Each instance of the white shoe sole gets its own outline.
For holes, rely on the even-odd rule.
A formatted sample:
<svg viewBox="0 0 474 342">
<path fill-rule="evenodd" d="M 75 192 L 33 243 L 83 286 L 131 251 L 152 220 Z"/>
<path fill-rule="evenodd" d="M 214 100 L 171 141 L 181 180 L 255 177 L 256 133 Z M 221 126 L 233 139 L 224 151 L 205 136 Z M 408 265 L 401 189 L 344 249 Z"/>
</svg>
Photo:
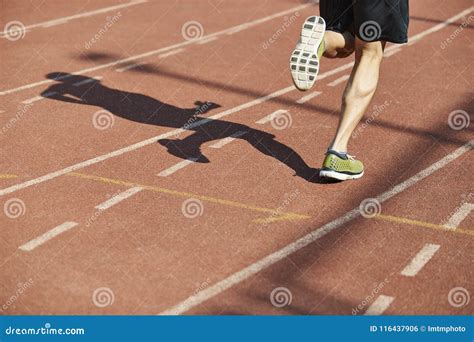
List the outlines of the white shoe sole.
<svg viewBox="0 0 474 342">
<path fill-rule="evenodd" d="M 365 172 L 363 172 L 359 174 L 351 175 L 328 170 L 320 170 L 320 174 L 319 172 L 320 177 L 329 178 L 331 178 L 343 181 L 344 180 L 357 179 L 362 177 L 364 173 Z"/>
<path fill-rule="evenodd" d="M 303 91 L 310 89 L 314 85 L 319 69 L 320 63 L 317 52 L 320 44 L 324 36 L 326 25 L 324 19 L 318 16 L 311 16 L 306 19 L 302 27 L 300 39 L 290 58 L 290 71 L 296 88 Z"/>
</svg>

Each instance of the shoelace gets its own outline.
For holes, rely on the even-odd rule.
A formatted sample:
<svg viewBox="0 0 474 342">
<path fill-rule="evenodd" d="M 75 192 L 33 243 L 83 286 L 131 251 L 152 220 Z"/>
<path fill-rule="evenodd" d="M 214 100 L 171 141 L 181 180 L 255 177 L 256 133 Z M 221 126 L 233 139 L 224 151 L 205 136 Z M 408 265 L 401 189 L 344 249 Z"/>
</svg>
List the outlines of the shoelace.
<svg viewBox="0 0 474 342">
<path fill-rule="evenodd" d="M 357 156 L 354 156 L 347 154 L 348 159 L 351 160 L 355 160 L 355 157 Z"/>
</svg>

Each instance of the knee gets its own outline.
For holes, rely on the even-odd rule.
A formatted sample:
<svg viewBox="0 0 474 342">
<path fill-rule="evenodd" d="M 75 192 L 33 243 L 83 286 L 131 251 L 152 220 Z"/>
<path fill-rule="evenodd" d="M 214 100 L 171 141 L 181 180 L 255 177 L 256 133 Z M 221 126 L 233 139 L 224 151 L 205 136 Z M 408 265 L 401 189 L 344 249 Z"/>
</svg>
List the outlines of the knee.
<svg viewBox="0 0 474 342">
<path fill-rule="evenodd" d="M 380 63 L 382 61 L 383 55 L 383 46 L 384 46 L 382 42 L 378 42 L 368 43 L 363 42 L 358 44 L 357 45 L 355 49 L 356 61 L 363 59 L 361 58 L 366 58 L 372 61 L 372 62 L 376 62 Z"/>
</svg>

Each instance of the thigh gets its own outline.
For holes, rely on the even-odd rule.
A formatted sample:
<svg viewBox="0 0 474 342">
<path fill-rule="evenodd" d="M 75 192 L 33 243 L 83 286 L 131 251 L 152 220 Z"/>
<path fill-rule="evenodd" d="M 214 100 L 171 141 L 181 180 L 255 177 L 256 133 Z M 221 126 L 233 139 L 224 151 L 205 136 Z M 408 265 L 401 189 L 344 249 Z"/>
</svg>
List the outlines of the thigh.
<svg viewBox="0 0 474 342">
<path fill-rule="evenodd" d="M 342 33 L 352 30 L 351 29 L 354 18 L 353 17 L 353 11 L 352 0 L 320 0 L 319 6 L 320 8 L 320 14 L 326 22 L 326 30 Z"/>
<path fill-rule="evenodd" d="M 408 0 L 353 0 L 354 22 L 354 33 L 362 40 L 367 42 L 376 41 L 387 41 L 395 43 L 406 43 L 408 38 L 407 34 L 409 18 L 408 9 Z"/>
</svg>

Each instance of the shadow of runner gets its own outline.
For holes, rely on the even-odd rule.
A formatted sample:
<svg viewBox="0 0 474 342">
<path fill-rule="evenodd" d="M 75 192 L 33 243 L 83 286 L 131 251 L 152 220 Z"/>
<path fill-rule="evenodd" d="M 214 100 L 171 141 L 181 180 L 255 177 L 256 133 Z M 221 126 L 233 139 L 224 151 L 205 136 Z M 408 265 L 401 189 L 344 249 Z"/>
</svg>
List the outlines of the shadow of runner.
<svg viewBox="0 0 474 342">
<path fill-rule="evenodd" d="M 222 106 L 216 103 L 195 101 L 196 107 L 188 108 L 180 108 L 166 103 L 146 95 L 115 89 L 105 86 L 100 81 L 81 75 L 73 75 L 66 73 L 55 72 L 47 74 L 47 78 L 58 81 L 40 94 L 50 99 L 71 103 L 99 107 L 119 117 L 140 123 L 165 127 L 186 129 L 195 132 L 182 140 L 178 139 L 163 139 L 157 142 L 166 147 L 169 153 L 183 159 L 191 159 L 197 162 L 205 163 L 209 162 L 208 158 L 202 154 L 201 147 L 204 143 L 229 137 L 245 140 L 258 151 L 282 162 L 294 171 L 295 175 L 314 183 L 329 183 L 324 179 L 319 179 L 319 169 L 309 167 L 297 152 L 276 140 L 274 135 L 245 125 L 221 120 L 208 119 L 202 115 Z"/>
</svg>

